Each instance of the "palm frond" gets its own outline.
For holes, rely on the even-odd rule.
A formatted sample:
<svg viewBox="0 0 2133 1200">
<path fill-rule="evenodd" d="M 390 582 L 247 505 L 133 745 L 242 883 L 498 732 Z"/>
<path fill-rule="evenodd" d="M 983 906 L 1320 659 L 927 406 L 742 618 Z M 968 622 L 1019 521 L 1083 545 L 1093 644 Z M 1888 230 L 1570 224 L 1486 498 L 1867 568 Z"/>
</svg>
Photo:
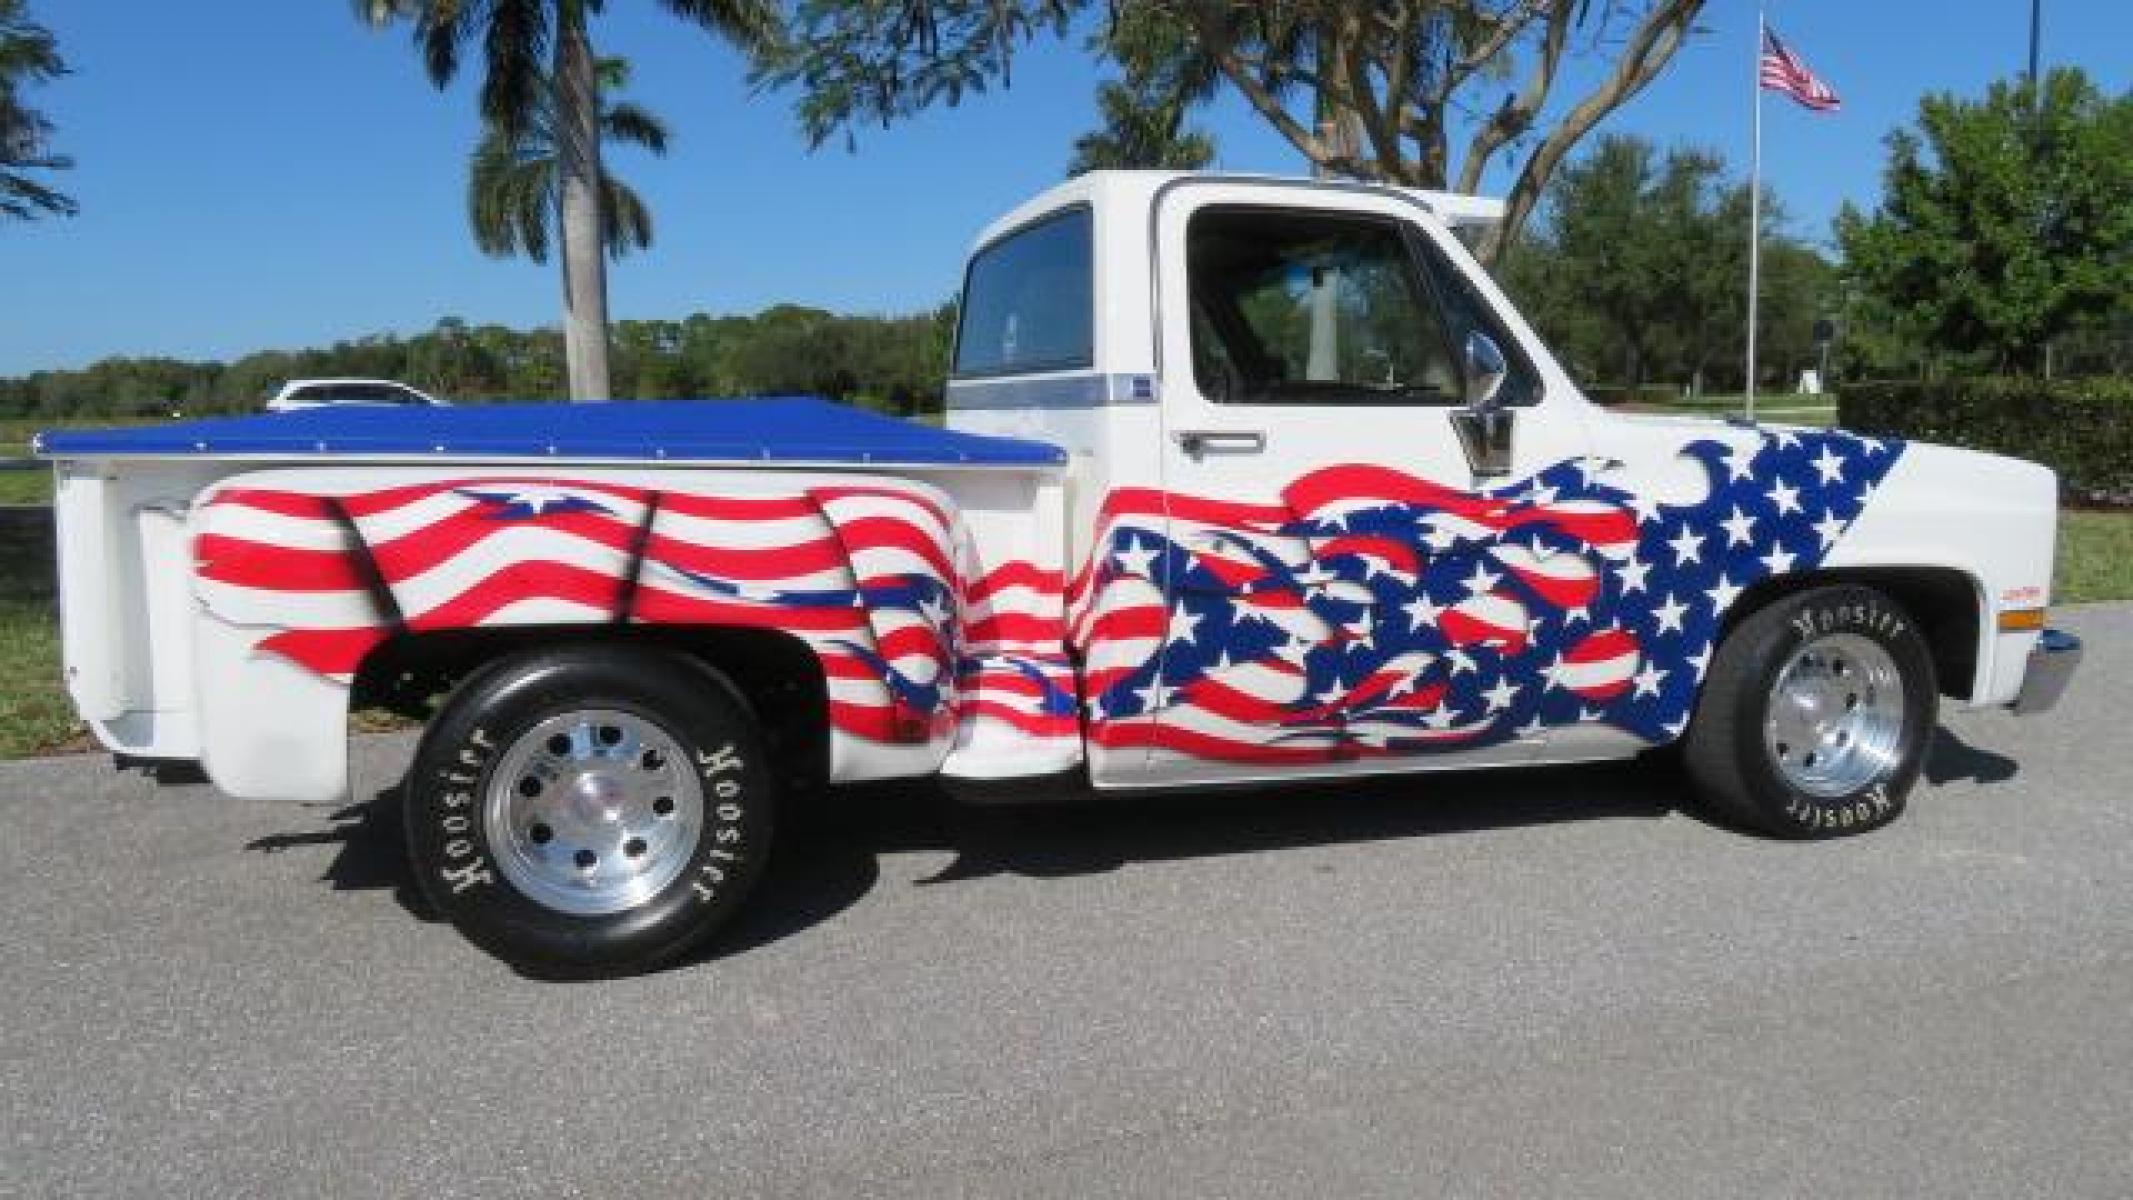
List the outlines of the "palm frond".
<svg viewBox="0 0 2133 1200">
<path fill-rule="evenodd" d="M 485 133 L 470 157 L 467 193 L 469 222 L 480 250 L 495 257 L 523 256 L 544 263 L 555 241 L 561 188 L 560 135 L 562 97 L 552 78 L 544 72 L 533 78 L 533 103 L 521 128 L 514 133 L 493 120 L 485 122 Z M 631 189 L 603 168 L 599 183 L 601 239 L 607 253 L 616 257 L 649 246 L 654 231 L 648 205 Z M 665 154 L 670 137 L 664 122 L 645 108 L 625 101 L 604 104 L 599 127 L 604 141 L 639 145 L 655 154 Z M 619 59 L 604 59 L 596 66 L 607 79 L 627 81 L 627 63 Z"/>
<path fill-rule="evenodd" d="M 515 144 L 492 127 L 471 156 L 467 191 L 469 220 L 478 248 L 496 258 L 522 254 L 536 262 L 546 262 L 549 250 L 549 234 L 555 203 L 555 160 L 552 154 L 527 153 L 523 143 Z"/>
<path fill-rule="evenodd" d="M 610 256 L 620 258 L 633 249 L 641 250 L 649 247 L 653 239 L 652 219 L 648 209 L 632 188 L 611 176 L 603 176 L 601 180 L 602 240 Z"/>
<path fill-rule="evenodd" d="M 480 7 L 486 8 L 486 27 L 483 40 L 488 69 L 481 88 L 480 107 L 485 120 L 515 138 L 526 129 L 537 106 L 553 32 L 547 0 L 482 0 L 479 6 L 469 2 L 464 11 L 470 19 Z"/>
<path fill-rule="evenodd" d="M 632 67 L 628 60 L 619 56 L 604 56 L 597 59 L 595 66 L 595 79 L 600 90 L 605 93 L 623 90 L 628 87 L 632 74 Z"/>
<path fill-rule="evenodd" d="M 416 5 L 408 0 L 350 0 L 352 9 L 358 20 L 375 28 L 382 28 L 415 13 Z"/>
<path fill-rule="evenodd" d="M 677 17 L 689 21 L 747 51 L 771 47 L 783 40 L 784 26 L 779 6 L 771 0 L 662 0 L 663 6 Z"/>
<path fill-rule="evenodd" d="M 433 85 L 441 89 L 449 84 L 457 73 L 462 45 L 472 37 L 479 15 L 477 9 L 482 0 L 386 0 L 393 11 L 410 15 L 414 23 L 414 37 Z"/>
<path fill-rule="evenodd" d="M 26 177 L 9 171 L 0 170 L 0 216 L 20 220 L 32 220 L 42 215 L 73 216 L 80 210 L 72 198 Z M 50 167 L 63 167 L 71 164 L 63 160 L 52 160 L 39 165 Z"/>
<path fill-rule="evenodd" d="M 603 132 L 609 141 L 638 145 L 658 156 L 664 156 L 667 150 L 670 134 L 664 123 L 652 113 L 637 105 L 625 102 L 612 105 L 602 115 Z"/>
</svg>

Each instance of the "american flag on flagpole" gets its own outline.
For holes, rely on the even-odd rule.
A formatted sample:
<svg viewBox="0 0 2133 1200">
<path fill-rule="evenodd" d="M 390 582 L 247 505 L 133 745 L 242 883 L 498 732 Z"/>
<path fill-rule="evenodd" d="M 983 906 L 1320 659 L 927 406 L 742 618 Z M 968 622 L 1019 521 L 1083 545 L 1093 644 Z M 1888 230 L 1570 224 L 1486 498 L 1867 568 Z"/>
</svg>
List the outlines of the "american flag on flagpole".
<svg viewBox="0 0 2133 1200">
<path fill-rule="evenodd" d="M 1841 107 L 1839 97 L 1823 80 L 1816 75 L 1766 26 L 1763 30 L 1763 43 L 1760 61 L 1760 79 L 1762 88 L 1784 93 L 1806 108 L 1819 112 L 1834 111 Z"/>
</svg>

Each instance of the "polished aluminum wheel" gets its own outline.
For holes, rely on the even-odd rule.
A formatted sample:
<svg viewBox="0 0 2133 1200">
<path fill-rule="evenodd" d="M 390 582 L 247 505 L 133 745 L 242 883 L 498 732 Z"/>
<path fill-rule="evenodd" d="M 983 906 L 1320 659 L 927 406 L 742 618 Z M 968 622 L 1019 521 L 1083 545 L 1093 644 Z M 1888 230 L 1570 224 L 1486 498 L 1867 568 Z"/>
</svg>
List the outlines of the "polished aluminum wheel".
<svg viewBox="0 0 2133 1200">
<path fill-rule="evenodd" d="M 1797 649 L 1778 673 L 1766 702 L 1765 743 L 1778 772 L 1793 788 L 1819 798 L 1843 797 L 1889 777 L 1898 766 L 1905 714 L 1904 684 L 1894 659 L 1880 644 L 1854 633 L 1831 633 L 1810 640 Z"/>
<path fill-rule="evenodd" d="M 579 916 L 622 912 L 645 902 L 672 883 L 695 853 L 703 823 L 703 788 L 680 743 L 654 722 L 627 712 L 592 709 L 564 713 L 538 723 L 510 744 L 498 761 L 484 797 L 486 828 L 503 875 L 524 894 L 545 907 Z"/>
</svg>

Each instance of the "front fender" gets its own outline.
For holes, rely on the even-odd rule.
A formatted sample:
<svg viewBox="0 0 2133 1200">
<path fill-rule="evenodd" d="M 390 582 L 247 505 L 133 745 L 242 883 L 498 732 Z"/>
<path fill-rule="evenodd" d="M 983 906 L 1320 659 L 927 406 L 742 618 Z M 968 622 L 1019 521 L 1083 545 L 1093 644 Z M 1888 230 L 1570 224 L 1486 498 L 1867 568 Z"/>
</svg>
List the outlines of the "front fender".
<svg viewBox="0 0 2133 1200">
<path fill-rule="evenodd" d="M 2020 687 L 2023 670 L 2038 635 L 2034 629 L 2001 633 L 1999 615 L 2010 610 L 2043 608 L 2049 601 L 2054 562 L 2057 515 L 2057 482 L 2054 472 L 2035 463 L 1944 446 L 1911 442 L 1824 561 L 1831 568 L 1931 567 L 1959 571 L 1973 582 L 1979 608 L 1975 673 L 1968 692 L 1973 707 L 2011 704 Z"/>
</svg>

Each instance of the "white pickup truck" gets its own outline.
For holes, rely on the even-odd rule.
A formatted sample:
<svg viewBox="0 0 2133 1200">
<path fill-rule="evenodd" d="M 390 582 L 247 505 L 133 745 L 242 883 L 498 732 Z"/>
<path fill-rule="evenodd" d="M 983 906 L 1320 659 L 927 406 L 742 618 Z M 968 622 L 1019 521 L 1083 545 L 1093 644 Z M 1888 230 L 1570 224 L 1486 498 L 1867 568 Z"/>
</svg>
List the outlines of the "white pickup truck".
<svg viewBox="0 0 2133 1200">
<path fill-rule="evenodd" d="M 428 719 L 403 795 L 411 867 L 431 899 L 475 942 L 530 971 L 575 975 L 635 970 L 673 956 L 729 919 L 763 869 L 781 799 L 821 783 L 938 776 L 971 793 L 1153 789 L 1616 758 L 1675 743 L 1697 792 L 1734 822 L 1785 837 L 1870 830 L 1900 812 L 1946 697 L 1975 706 L 2048 707 L 2079 657 L 2078 642 L 2044 628 L 2057 515 L 2053 473 L 2023 461 L 1818 430 L 1612 414 L 1588 402 L 1462 244 L 1456 227 L 1491 218 L 1485 201 L 1378 187 L 1190 174 L 1096 173 L 1049 190 L 984 231 L 969 262 L 942 430 L 804 400 L 307 411 L 42 438 L 57 471 L 66 678 L 84 719 L 125 759 L 195 761 L 228 794 L 320 802 L 345 796 L 350 705 L 389 704 Z"/>
</svg>

